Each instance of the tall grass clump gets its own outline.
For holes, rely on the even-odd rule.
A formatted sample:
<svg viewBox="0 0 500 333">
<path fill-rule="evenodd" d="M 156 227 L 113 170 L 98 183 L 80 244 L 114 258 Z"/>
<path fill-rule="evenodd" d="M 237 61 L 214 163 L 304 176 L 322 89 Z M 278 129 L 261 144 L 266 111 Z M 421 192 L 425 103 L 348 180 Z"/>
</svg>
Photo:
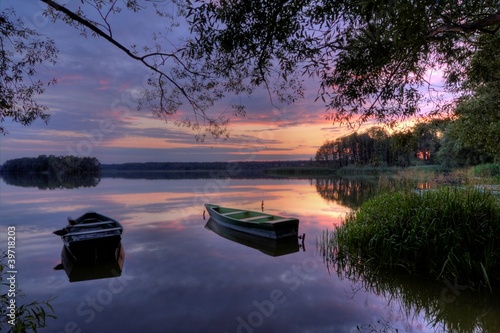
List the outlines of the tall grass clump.
<svg viewBox="0 0 500 333">
<path fill-rule="evenodd" d="M 497 198 L 490 193 L 478 189 L 443 187 L 436 190 L 422 192 L 410 191 L 403 191 L 381 194 L 367 201 L 357 210 L 349 214 L 342 225 L 337 228 L 335 240 L 339 257 L 344 260 L 348 258 L 351 262 L 362 262 L 368 265 L 376 265 L 393 268 L 400 267 L 412 273 L 424 273 L 436 278 L 457 279 L 462 283 L 467 283 L 472 287 L 485 286 L 491 289 L 493 284 L 500 282 L 500 204 Z"/>
<path fill-rule="evenodd" d="M 475 166 L 472 168 L 472 172 L 473 176 L 478 177 L 500 177 L 500 164 L 490 163 L 488 164 L 483 164 Z"/>
</svg>

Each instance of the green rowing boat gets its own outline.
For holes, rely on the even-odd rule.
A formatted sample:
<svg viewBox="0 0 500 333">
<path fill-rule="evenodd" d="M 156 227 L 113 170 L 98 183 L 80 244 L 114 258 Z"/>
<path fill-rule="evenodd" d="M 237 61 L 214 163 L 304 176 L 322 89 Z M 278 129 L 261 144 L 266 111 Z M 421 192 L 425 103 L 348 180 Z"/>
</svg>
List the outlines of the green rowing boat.
<svg viewBox="0 0 500 333">
<path fill-rule="evenodd" d="M 293 236 L 297 237 L 299 220 L 295 218 L 288 218 L 259 212 L 223 207 L 211 204 L 204 204 L 211 218 L 220 224 L 226 227 L 258 236 L 274 239 L 280 239 Z"/>
</svg>

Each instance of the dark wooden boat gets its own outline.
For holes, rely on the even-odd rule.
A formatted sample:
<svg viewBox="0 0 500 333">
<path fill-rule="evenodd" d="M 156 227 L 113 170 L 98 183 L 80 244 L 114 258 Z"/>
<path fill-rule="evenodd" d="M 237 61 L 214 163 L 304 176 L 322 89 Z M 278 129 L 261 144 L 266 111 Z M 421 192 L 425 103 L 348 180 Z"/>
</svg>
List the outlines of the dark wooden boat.
<svg viewBox="0 0 500 333">
<path fill-rule="evenodd" d="M 76 219 L 68 218 L 68 224 L 65 228 L 55 231 L 54 234 L 61 236 L 64 245 L 69 252 L 76 260 L 87 261 L 97 259 L 96 256 L 106 257 L 112 255 L 113 251 L 117 248 L 121 241 L 121 237 L 123 230 L 122 225 L 117 221 L 108 217 L 95 212 L 88 212 Z"/>
<path fill-rule="evenodd" d="M 267 255 L 276 257 L 298 252 L 300 248 L 299 239 L 298 237 L 288 237 L 280 239 L 274 239 L 266 238 L 228 228 L 218 223 L 210 217 L 205 226 L 205 228 L 224 238 L 237 243 L 257 250 Z"/>
<path fill-rule="evenodd" d="M 204 204 L 211 218 L 222 225 L 228 228 L 262 237 L 274 239 L 278 239 L 290 237 L 297 237 L 299 220 L 295 218 L 288 218 L 264 213 L 232 208 L 221 207 L 217 205 L 209 204 Z"/>
</svg>

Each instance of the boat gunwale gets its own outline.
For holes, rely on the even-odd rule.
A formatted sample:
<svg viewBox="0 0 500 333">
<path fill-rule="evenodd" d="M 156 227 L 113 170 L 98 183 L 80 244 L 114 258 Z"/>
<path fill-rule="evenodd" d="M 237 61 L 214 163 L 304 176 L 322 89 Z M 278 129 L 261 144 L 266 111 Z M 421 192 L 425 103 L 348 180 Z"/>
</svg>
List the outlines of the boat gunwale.
<svg viewBox="0 0 500 333">
<path fill-rule="evenodd" d="M 226 216 L 219 212 L 220 208 L 237 211 L 239 209 L 228 208 L 210 204 L 205 204 L 210 216 L 218 222 L 223 224 L 230 228 L 237 229 L 244 232 L 256 234 L 269 238 L 273 238 L 275 239 L 285 237 L 280 234 L 287 230 L 296 230 L 291 232 L 295 236 L 298 232 L 299 219 L 295 218 L 286 218 L 276 215 L 267 214 L 254 211 L 243 211 L 255 214 L 269 216 L 263 221 L 243 221 L 231 216 Z M 211 214 L 217 215 L 215 217 Z"/>
<path fill-rule="evenodd" d="M 81 235 L 90 234 L 106 233 L 107 232 L 121 231 L 123 229 L 120 227 L 116 227 L 112 228 L 102 229 L 86 231 L 71 232 L 62 236 L 63 237 L 68 237 Z M 113 235 L 115 234 L 117 233 L 113 233 Z"/>
<path fill-rule="evenodd" d="M 299 220 L 296 218 L 292 218 L 260 212 L 248 210 L 244 210 L 231 208 L 227 207 L 222 207 L 218 205 L 209 204 L 205 204 L 207 210 L 211 210 L 221 217 L 244 223 L 253 223 L 257 224 L 268 223 L 272 225 L 282 222 L 297 221 Z M 251 215 L 244 217 L 240 218 L 232 216 L 238 214 L 246 214 Z M 228 210 L 228 212 L 220 212 L 219 209 Z M 264 221 L 257 221 L 261 219 Z"/>
<path fill-rule="evenodd" d="M 100 240 L 117 237 L 121 238 L 123 231 L 123 226 L 116 220 L 96 212 L 91 211 L 87 212 L 75 219 L 68 217 L 69 225 L 64 228 L 68 231 L 66 234 L 60 235 L 64 244 L 68 246 L 73 243 L 90 242 L 94 240 Z M 109 225 L 109 227 L 89 230 L 91 228 Z M 92 222 L 86 223 L 86 220 L 96 220 L 96 222 Z M 80 231 L 71 231 L 76 229 Z M 74 221 L 74 225 L 70 223 Z M 81 238 L 81 237 L 86 236 L 88 237 Z"/>
<path fill-rule="evenodd" d="M 71 225 L 71 228 L 86 228 L 103 225 L 110 224 L 118 224 L 118 222 L 117 221 L 109 220 L 107 221 L 96 222 L 88 223 L 81 223 L 73 225 Z"/>
<path fill-rule="evenodd" d="M 71 219 L 69 216 L 67 220 L 71 220 L 75 222 L 75 224 L 71 224 L 71 226 L 76 226 L 80 224 L 85 225 L 90 223 L 85 223 L 86 218 L 87 219 L 91 219 L 92 218 L 97 220 L 100 222 L 105 222 L 107 221 L 116 223 L 120 225 L 120 222 L 105 215 L 96 212 L 90 211 L 83 214 L 75 219 Z M 92 223 L 99 223 L 97 222 L 89 222 Z"/>
</svg>

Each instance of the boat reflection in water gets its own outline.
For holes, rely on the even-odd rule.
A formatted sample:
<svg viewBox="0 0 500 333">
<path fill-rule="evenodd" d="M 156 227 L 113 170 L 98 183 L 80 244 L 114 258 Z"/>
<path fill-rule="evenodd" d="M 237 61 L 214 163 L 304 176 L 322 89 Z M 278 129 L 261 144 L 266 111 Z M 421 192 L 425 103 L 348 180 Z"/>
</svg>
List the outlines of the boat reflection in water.
<svg viewBox="0 0 500 333">
<path fill-rule="evenodd" d="M 305 252 L 304 243 L 304 239 L 305 235 L 299 236 L 292 236 L 280 239 L 274 239 L 256 236 L 251 234 L 225 227 L 221 225 L 211 218 L 210 217 L 205 226 L 205 228 L 212 231 L 222 237 L 240 244 L 256 249 L 265 254 L 274 257 L 281 256 L 297 252 L 302 248 Z M 299 240 L 303 240 L 301 244 L 299 244 Z"/>
<path fill-rule="evenodd" d="M 125 256 L 123 246 L 120 241 L 112 255 L 108 248 L 105 255 L 97 253 L 93 260 L 90 256 L 83 259 L 76 260 L 71 254 L 65 246 L 63 246 L 61 254 L 61 264 L 57 265 L 53 270 L 65 270 L 70 282 L 74 282 L 107 278 L 118 277 L 121 275 Z M 90 247 L 89 252 L 95 251 L 95 248 Z"/>
</svg>

